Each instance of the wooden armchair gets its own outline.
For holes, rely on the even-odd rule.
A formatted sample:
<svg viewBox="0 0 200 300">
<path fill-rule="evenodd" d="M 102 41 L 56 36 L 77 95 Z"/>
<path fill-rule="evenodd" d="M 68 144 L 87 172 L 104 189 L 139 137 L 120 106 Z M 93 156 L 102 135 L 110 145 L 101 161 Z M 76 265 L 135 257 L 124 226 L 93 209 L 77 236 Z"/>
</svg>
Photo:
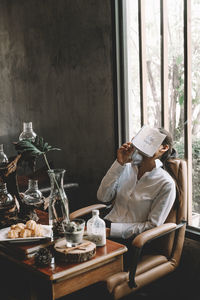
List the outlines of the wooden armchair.
<svg viewBox="0 0 200 300">
<path fill-rule="evenodd" d="M 162 277 L 175 270 L 178 266 L 180 261 L 183 245 L 185 233 L 186 221 L 187 184 L 187 166 L 184 160 L 174 159 L 170 161 L 169 166 L 174 175 L 177 180 L 177 195 L 176 202 L 171 211 L 165 223 L 165 224 L 139 234 L 132 242 L 132 256 L 130 264 L 129 272 L 121 272 L 109 277 L 106 281 L 107 289 L 114 299 L 119 299 L 138 290 L 152 282 Z"/>
</svg>

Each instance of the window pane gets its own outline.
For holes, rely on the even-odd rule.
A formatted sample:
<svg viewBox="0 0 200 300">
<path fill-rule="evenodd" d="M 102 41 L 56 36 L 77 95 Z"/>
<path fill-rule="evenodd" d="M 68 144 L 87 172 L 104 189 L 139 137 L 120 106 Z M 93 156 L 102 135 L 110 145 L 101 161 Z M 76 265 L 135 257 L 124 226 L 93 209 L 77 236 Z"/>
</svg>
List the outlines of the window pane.
<svg viewBox="0 0 200 300">
<path fill-rule="evenodd" d="M 169 126 L 175 143 L 175 147 L 177 151 L 180 158 L 184 156 L 184 51 L 183 47 L 184 43 L 183 28 L 183 1 L 181 0 L 173 1 L 175 0 L 168 0 L 167 5 L 168 3 L 168 62 L 169 66 L 168 83 L 169 91 L 168 89 L 169 101 L 169 118 L 170 122 Z"/>
<path fill-rule="evenodd" d="M 161 83 L 161 79 L 160 56 L 160 1 L 156 0 L 149 0 L 145 2 L 145 7 L 146 29 L 146 48 L 147 70 L 147 78 L 148 82 L 147 87 L 147 102 L 148 112 L 147 110 L 148 118 L 148 124 L 153 127 L 161 127 L 161 89 L 160 91 Z"/>
<path fill-rule="evenodd" d="M 172 134 L 174 142 L 174 147 L 177 151 L 180 158 L 184 158 L 185 141 L 184 132 L 184 108 L 184 70 L 184 8 L 185 0 L 166 0 L 167 6 L 167 26 L 168 34 L 167 38 L 168 42 L 168 100 L 169 130 Z M 189 225 L 200 227 L 200 42 L 200 0 L 191 0 L 191 34 L 192 80 L 192 111 L 191 115 L 192 125 L 192 145 L 185 145 L 192 148 L 192 167 L 192 182 L 192 212 L 192 224 Z M 161 80 L 160 27 L 160 0 L 144 0 L 145 16 L 145 29 L 146 43 L 145 47 L 146 53 L 147 79 L 147 110 L 148 124 L 153 127 L 161 126 Z M 141 125 L 140 92 L 139 56 L 138 29 L 138 0 L 124 0 L 123 3 L 126 3 L 126 21 L 127 69 L 128 73 L 127 77 L 128 95 L 129 137 L 132 137 L 139 129 Z M 188 20 L 190 21 L 190 15 Z"/>
<path fill-rule="evenodd" d="M 193 191 L 193 202 L 192 209 L 193 213 L 192 220 L 193 226 L 200 226 L 200 46 L 199 42 L 200 38 L 200 30 L 199 32 L 200 24 L 200 0 L 193 0 L 191 10 L 191 29 L 192 43 L 191 47 L 192 55 L 192 161 L 193 167 L 192 165 Z"/>
<path fill-rule="evenodd" d="M 140 93 L 139 70 L 139 50 L 138 27 L 138 1 L 126 0 L 126 7 L 127 11 L 126 12 L 127 18 L 126 22 L 127 28 L 127 67 L 128 75 L 127 73 L 128 79 L 128 97 L 129 129 L 129 139 L 137 133 L 141 126 L 141 121 L 140 98 Z"/>
</svg>

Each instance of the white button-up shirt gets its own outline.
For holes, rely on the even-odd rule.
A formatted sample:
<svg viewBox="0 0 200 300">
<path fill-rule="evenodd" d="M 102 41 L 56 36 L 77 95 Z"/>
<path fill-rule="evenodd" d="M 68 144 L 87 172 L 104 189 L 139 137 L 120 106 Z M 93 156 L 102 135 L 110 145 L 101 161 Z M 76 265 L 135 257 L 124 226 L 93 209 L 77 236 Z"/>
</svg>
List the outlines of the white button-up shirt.
<svg viewBox="0 0 200 300">
<path fill-rule="evenodd" d="M 112 222 L 111 227 L 111 236 L 116 237 L 128 238 L 149 229 L 160 225 L 164 223 L 171 209 L 175 199 L 176 193 L 175 183 L 169 173 L 162 168 L 162 163 L 159 159 L 155 159 L 156 167 L 151 171 L 144 174 L 139 180 L 137 179 L 138 167 L 129 162 L 123 166 L 119 164 L 116 160 L 103 178 L 101 183 L 97 192 L 97 198 L 103 202 L 108 202 L 114 199 L 114 205 L 111 211 L 104 218 Z"/>
</svg>

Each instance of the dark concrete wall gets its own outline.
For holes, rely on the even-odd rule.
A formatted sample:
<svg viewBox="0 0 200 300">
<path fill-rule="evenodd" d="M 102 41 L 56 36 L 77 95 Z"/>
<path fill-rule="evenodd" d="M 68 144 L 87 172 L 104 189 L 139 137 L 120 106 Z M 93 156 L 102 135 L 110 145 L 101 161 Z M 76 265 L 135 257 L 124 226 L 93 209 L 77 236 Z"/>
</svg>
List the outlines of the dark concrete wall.
<svg viewBox="0 0 200 300">
<path fill-rule="evenodd" d="M 22 128 L 23 121 L 32 121 L 36 133 L 44 138 L 52 145 L 60 147 L 62 151 L 58 153 L 49 153 L 49 160 L 53 159 L 55 167 L 62 167 L 66 169 L 65 181 L 80 183 L 82 196 L 80 201 L 96 202 L 96 191 L 99 183 L 106 170 L 114 159 L 115 151 L 114 128 L 113 63 L 112 25 L 111 8 L 111 1 L 103 0 L 0 0 L 0 143 L 4 144 L 5 150 L 8 155 L 14 155 L 15 151 L 12 142 L 17 140 Z"/>
</svg>

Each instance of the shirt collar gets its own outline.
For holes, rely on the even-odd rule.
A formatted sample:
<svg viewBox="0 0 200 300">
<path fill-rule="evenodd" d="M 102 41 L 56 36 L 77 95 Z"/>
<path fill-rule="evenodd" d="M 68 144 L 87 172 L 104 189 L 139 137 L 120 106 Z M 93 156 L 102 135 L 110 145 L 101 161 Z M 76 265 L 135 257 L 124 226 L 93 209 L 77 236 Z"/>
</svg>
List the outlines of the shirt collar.
<svg viewBox="0 0 200 300">
<path fill-rule="evenodd" d="M 153 174 L 150 172 L 152 172 L 157 169 L 158 169 L 163 166 L 163 164 L 160 159 L 156 159 L 155 162 L 155 166 L 151 171 L 147 172 L 146 171 L 142 177 L 142 178 L 146 178 L 144 177 L 149 176 L 149 174 Z"/>
<path fill-rule="evenodd" d="M 155 162 L 155 167 L 151 170 L 157 169 L 163 166 L 163 164 L 160 159 L 156 159 Z M 138 166 L 133 164 L 134 163 L 131 163 L 133 168 L 136 168 L 134 169 L 138 170 Z M 150 172 L 145 172 L 148 173 Z"/>
<path fill-rule="evenodd" d="M 156 159 L 155 162 L 155 166 L 156 164 L 155 168 L 158 168 L 163 166 L 163 164 L 160 159 Z"/>
</svg>

